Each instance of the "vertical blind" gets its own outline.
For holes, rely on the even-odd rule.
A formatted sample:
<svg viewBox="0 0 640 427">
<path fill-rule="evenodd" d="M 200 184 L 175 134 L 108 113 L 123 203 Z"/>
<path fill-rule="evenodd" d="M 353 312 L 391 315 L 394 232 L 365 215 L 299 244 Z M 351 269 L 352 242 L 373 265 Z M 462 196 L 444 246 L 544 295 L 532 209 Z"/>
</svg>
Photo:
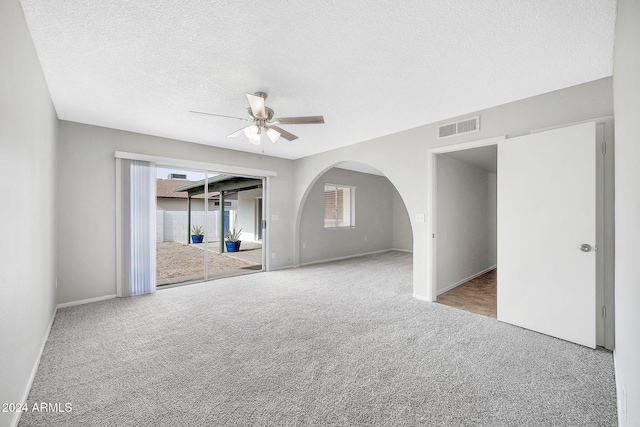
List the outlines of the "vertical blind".
<svg viewBox="0 0 640 427">
<path fill-rule="evenodd" d="M 155 252 L 156 240 L 155 236 L 156 228 L 156 179 L 155 165 L 149 162 L 123 159 L 118 159 L 121 161 L 120 172 L 121 240 L 121 275 L 118 288 L 118 296 L 123 297 L 155 292 L 156 284 L 156 259 Z"/>
</svg>

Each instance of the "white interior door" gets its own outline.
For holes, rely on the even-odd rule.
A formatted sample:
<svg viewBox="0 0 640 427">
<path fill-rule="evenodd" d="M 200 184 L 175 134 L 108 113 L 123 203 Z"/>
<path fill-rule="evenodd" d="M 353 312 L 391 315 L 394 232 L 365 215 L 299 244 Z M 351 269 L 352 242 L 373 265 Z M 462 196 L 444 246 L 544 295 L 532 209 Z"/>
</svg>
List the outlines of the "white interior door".
<svg viewBox="0 0 640 427">
<path fill-rule="evenodd" d="M 596 344 L 596 257 L 595 253 L 596 231 L 596 161 L 595 157 L 596 125 L 592 122 L 505 140 L 498 144 L 498 184 L 497 188 L 498 210 L 498 257 L 497 312 L 498 320 L 594 348 Z"/>
</svg>

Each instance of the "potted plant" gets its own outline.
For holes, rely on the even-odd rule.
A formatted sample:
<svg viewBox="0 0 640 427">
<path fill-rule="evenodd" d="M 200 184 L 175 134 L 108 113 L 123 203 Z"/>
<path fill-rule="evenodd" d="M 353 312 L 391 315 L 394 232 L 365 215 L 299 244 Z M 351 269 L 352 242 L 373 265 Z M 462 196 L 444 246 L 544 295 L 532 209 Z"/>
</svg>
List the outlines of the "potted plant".
<svg viewBox="0 0 640 427">
<path fill-rule="evenodd" d="M 192 229 L 192 236 L 191 234 L 192 243 L 196 244 L 197 243 L 202 243 L 204 238 L 203 226 L 193 226 Z"/>
<path fill-rule="evenodd" d="M 239 240 L 242 230 L 242 229 L 237 230 L 233 229 L 230 229 L 227 234 L 225 243 L 227 252 L 238 252 L 240 248 L 241 241 Z"/>
</svg>

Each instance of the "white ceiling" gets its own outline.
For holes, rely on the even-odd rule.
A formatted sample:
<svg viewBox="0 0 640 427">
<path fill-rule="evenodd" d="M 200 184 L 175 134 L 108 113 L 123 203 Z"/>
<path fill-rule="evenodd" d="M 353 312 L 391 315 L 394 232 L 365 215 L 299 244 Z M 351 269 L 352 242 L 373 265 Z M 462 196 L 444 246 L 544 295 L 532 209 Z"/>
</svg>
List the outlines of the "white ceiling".
<svg viewBox="0 0 640 427">
<path fill-rule="evenodd" d="M 294 159 L 611 75 L 616 0 L 534 1 L 530 0 L 374 1 L 357 0 L 310 2 L 295 0 L 253 1 L 245 0 L 143 1 L 117 0 L 20 0 L 60 119 L 96 125 Z M 295 141 L 264 142 L 257 148 L 243 137 L 224 138 L 244 125 L 242 121 L 189 114 L 192 109 L 245 118 L 247 103 L 245 92 L 267 91 L 267 104 L 280 116 L 325 115 L 325 125 L 285 125 L 281 127 L 301 137 Z"/>
</svg>

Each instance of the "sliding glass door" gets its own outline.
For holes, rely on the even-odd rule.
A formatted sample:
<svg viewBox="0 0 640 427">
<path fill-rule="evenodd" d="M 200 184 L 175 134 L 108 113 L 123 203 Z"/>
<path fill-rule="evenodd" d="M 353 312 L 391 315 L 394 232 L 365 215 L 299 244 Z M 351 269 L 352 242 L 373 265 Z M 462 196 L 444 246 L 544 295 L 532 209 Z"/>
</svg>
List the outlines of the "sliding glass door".
<svg viewBox="0 0 640 427">
<path fill-rule="evenodd" d="M 197 172 L 173 169 L 157 168 L 156 224 L 156 248 L 157 286 L 170 285 L 204 280 L 205 274 L 205 265 L 203 261 L 206 243 L 204 237 L 207 218 L 205 200 L 203 196 L 192 196 L 186 191 L 179 191 L 179 188 L 194 182 L 204 181 L 206 177 L 204 172 Z"/>
<path fill-rule="evenodd" d="M 256 209 L 257 200 L 263 201 L 262 179 L 229 175 L 212 172 L 182 170 L 168 167 L 157 167 L 156 227 L 156 245 L 157 285 L 163 287 L 194 282 L 200 282 L 216 278 L 259 271 L 263 270 L 262 253 L 262 221 L 256 220 L 256 215 L 262 215 Z"/>
</svg>

